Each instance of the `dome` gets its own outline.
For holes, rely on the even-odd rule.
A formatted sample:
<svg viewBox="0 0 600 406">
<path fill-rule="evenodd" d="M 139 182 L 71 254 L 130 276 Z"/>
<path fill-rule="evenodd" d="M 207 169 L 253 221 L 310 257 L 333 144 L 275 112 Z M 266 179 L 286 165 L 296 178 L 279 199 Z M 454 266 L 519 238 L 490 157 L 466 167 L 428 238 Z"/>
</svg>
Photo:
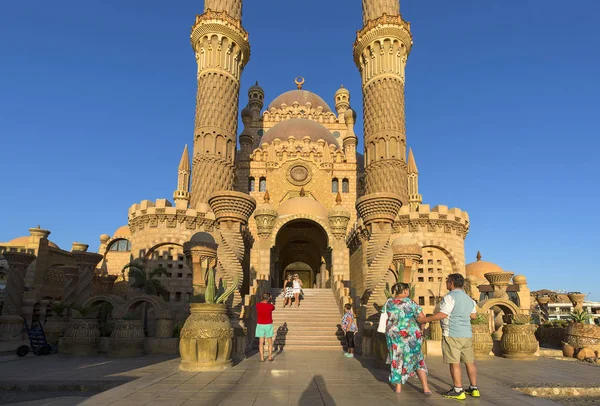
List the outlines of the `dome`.
<svg viewBox="0 0 600 406">
<path fill-rule="evenodd" d="M 515 275 L 513 278 L 513 283 L 519 285 L 526 284 L 527 282 L 527 280 L 525 276 L 523 275 Z"/>
<path fill-rule="evenodd" d="M 275 108 L 280 108 L 282 104 L 286 104 L 288 106 L 292 106 L 294 102 L 298 102 L 300 106 L 304 106 L 307 102 L 311 102 L 311 107 L 316 109 L 319 106 L 323 108 L 323 112 L 331 112 L 331 110 L 327 103 L 319 96 L 311 92 L 306 90 L 296 89 L 284 93 L 280 95 L 269 104 L 268 109 Z"/>
<path fill-rule="evenodd" d="M 110 238 L 111 237 L 107 234 L 104 234 L 100 235 L 100 240 L 102 243 L 106 243 Z"/>
<path fill-rule="evenodd" d="M 488 282 L 487 281 L 484 275 L 487 273 L 491 273 L 504 272 L 504 270 L 499 266 L 493 263 L 481 260 L 481 255 L 478 251 L 477 261 L 466 265 L 466 278 L 477 279 Z"/>
<path fill-rule="evenodd" d="M 392 245 L 393 246 L 404 246 L 418 244 L 418 243 L 415 238 L 411 235 L 402 235 L 393 240 Z"/>
<path fill-rule="evenodd" d="M 300 118 L 296 118 L 292 119 L 288 119 L 280 122 L 266 132 L 261 141 L 261 144 L 266 143 L 271 143 L 277 138 L 283 141 L 287 140 L 290 136 L 300 141 L 305 136 L 310 137 L 311 141 L 316 142 L 321 139 L 327 143 L 335 146 L 339 148 L 339 145 L 336 139 L 327 128 L 316 122 L 308 119 Z"/>
<path fill-rule="evenodd" d="M 30 237 L 28 236 L 23 236 L 16 238 L 8 242 L 6 245 L 11 246 L 24 246 L 28 244 L 29 242 Z M 48 246 L 53 248 L 60 249 L 55 243 L 49 240 L 48 241 Z"/>
<path fill-rule="evenodd" d="M 348 108 L 344 113 L 345 121 L 347 122 L 351 120 L 354 122 L 356 122 L 356 117 L 357 117 L 356 113 L 352 108 Z"/>
<path fill-rule="evenodd" d="M 199 232 L 197 233 L 196 233 L 191 237 L 190 242 L 197 243 L 205 243 L 216 244 L 216 242 L 212 236 L 212 235 L 206 232 Z"/>
<path fill-rule="evenodd" d="M 129 227 L 126 225 L 120 227 L 114 232 L 113 237 L 113 238 L 122 237 L 127 237 L 131 236 L 131 233 Z"/>
<path fill-rule="evenodd" d="M 279 206 L 278 211 L 280 217 L 299 214 L 306 215 L 311 215 L 327 219 L 328 215 L 327 209 L 317 201 L 310 197 L 295 197 L 297 198 L 292 198 L 286 201 Z"/>
</svg>

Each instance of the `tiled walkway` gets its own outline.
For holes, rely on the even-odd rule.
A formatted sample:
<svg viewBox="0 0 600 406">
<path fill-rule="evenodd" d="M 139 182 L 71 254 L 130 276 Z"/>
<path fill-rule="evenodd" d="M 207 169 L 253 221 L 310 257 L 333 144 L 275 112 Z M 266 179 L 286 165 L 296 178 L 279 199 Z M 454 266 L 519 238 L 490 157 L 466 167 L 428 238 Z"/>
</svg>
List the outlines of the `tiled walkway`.
<svg viewBox="0 0 600 406">
<path fill-rule="evenodd" d="M 388 371 L 358 358 L 349 359 L 336 352 L 283 352 L 272 362 L 261 363 L 256 355 L 222 373 L 190 373 L 178 372 L 178 360 L 165 362 L 160 372 L 95 396 L 86 401 L 84 405 L 187 405 L 269 405 L 328 405 L 374 405 L 381 406 L 402 404 L 427 405 L 450 405 L 457 401 L 445 399 L 436 393 L 428 397 L 422 394 L 417 380 L 405 384 L 402 394 L 395 394 L 387 382 Z M 480 372 L 479 385 L 484 396 L 480 399 L 470 398 L 459 403 L 478 405 L 554 405 L 551 401 L 530 397 L 509 388 L 518 384 L 558 384 L 570 381 L 580 386 L 597 384 L 600 369 L 583 364 L 577 364 L 548 359 L 528 362 L 497 359 L 479 362 Z M 447 368 L 438 357 L 427 360 L 430 371 L 430 380 L 434 393 L 448 390 L 450 383 Z"/>
<path fill-rule="evenodd" d="M 445 399 L 435 392 L 430 398 L 422 394 L 419 383 L 415 380 L 404 386 L 402 394 L 395 394 L 387 382 L 388 370 L 374 365 L 372 361 L 345 358 L 340 352 L 326 351 L 288 351 L 278 355 L 273 362 L 260 363 L 257 354 L 224 372 L 183 373 L 178 371 L 179 360 L 154 357 L 115 360 L 99 357 L 88 359 L 59 359 L 55 356 L 24 359 L 0 363 L 0 384 L 6 388 L 7 381 L 24 385 L 49 383 L 70 385 L 98 383 L 124 384 L 87 399 L 83 405 L 167 405 L 270 405 L 349 405 L 381 406 L 405 404 L 418 405 L 454 405 L 456 401 Z M 537 361 L 517 361 L 496 358 L 479 362 L 480 377 L 479 382 L 483 397 L 458 402 L 467 405 L 554 405 L 550 401 L 527 396 L 509 388 L 515 386 L 563 385 L 568 386 L 591 386 L 600 384 L 600 368 L 591 365 L 543 358 Z M 449 388 L 450 380 L 447 368 L 438 357 L 427 359 L 432 390 L 439 393 Z M 52 406 L 73 405 L 75 399 L 57 398 Z M 49 403 L 40 401 L 26 403 L 33 406 Z"/>
</svg>

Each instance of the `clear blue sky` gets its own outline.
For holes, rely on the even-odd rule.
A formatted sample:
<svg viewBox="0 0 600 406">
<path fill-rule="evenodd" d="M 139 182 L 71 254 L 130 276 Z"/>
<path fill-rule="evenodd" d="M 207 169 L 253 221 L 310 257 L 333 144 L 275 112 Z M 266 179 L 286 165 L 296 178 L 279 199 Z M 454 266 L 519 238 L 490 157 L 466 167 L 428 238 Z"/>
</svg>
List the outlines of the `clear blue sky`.
<svg viewBox="0 0 600 406">
<path fill-rule="evenodd" d="M 591 299 L 600 300 L 600 272 L 596 250 L 600 250 L 599 161 L 600 36 L 597 24 L 600 2 L 593 0 L 428 1 L 404 0 L 401 6 L 404 17 L 413 24 L 414 46 L 407 67 L 406 103 L 408 143 L 415 151 L 425 203 L 454 206 L 469 211 L 472 227 L 466 242 L 467 263 L 474 259 L 478 249 L 486 260 L 528 277 L 531 289 L 546 288 L 592 292 Z M 3 172 L 0 194 L 0 242 L 28 233 L 27 229 L 38 224 L 52 231 L 51 239 L 66 250 L 74 240 L 85 242 L 97 250 L 99 234 L 112 232 L 127 221 L 128 206 L 143 199 L 170 198 L 176 185 L 176 170 L 184 144 L 192 142 L 196 79 L 195 59 L 188 40 L 195 13 L 202 13 L 203 1 L 116 1 L 3 1 L 0 10 L 0 153 Z M 243 75 L 241 104 L 245 105 L 247 88 L 257 80 L 265 89 L 267 101 L 292 88 L 295 75 L 306 77 L 305 88 L 321 95 L 333 106 L 333 94 L 342 82 L 352 93 L 352 105 L 362 117 L 360 79 L 352 58 L 352 43 L 362 23 L 360 0 L 307 0 L 295 3 L 278 0 L 245 1 L 244 25 L 249 32 L 253 56 Z M 362 138 L 362 120 L 357 127 Z"/>
</svg>

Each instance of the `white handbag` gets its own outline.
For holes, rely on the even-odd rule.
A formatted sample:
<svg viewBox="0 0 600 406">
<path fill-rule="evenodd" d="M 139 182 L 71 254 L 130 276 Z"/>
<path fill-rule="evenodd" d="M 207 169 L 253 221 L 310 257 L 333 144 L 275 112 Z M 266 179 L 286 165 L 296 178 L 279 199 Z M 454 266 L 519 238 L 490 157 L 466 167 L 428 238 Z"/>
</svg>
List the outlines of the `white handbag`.
<svg viewBox="0 0 600 406">
<path fill-rule="evenodd" d="M 388 319 L 387 311 L 387 307 L 388 301 L 386 301 L 382 312 L 380 315 L 379 324 L 377 330 L 380 333 L 385 333 Z"/>
</svg>

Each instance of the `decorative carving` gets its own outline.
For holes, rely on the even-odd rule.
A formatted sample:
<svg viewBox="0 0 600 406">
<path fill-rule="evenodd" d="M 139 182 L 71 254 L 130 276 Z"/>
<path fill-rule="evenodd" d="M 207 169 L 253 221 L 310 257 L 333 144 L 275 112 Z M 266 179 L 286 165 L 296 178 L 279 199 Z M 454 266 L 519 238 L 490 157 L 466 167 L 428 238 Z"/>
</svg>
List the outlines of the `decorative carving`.
<svg viewBox="0 0 600 406">
<path fill-rule="evenodd" d="M 359 198 L 355 206 L 366 225 L 369 225 L 370 223 L 380 221 L 392 223 L 397 215 L 399 210 L 402 205 L 401 199 L 398 195 L 390 193 L 374 193 Z"/>
<path fill-rule="evenodd" d="M 289 182 L 297 186 L 301 186 L 305 185 L 310 182 L 312 177 L 312 173 L 308 167 L 304 165 L 300 164 L 296 164 L 290 168 L 287 178 Z"/>
</svg>

